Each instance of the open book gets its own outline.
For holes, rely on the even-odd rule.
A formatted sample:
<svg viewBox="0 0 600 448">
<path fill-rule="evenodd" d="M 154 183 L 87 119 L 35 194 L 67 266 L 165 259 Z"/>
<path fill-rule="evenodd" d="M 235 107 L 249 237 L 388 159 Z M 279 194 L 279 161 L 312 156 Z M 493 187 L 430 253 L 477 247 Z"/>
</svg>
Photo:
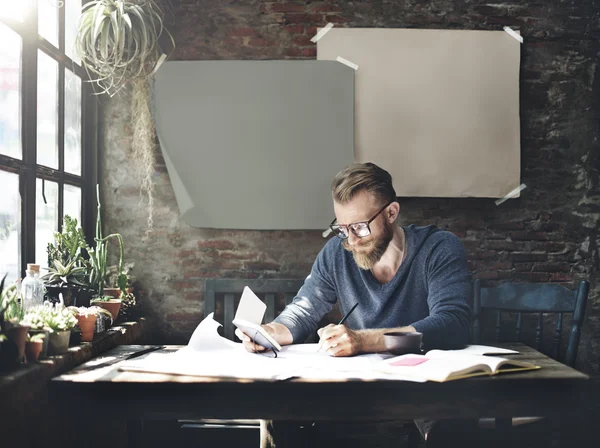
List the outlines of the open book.
<svg viewBox="0 0 600 448">
<path fill-rule="evenodd" d="M 267 306 L 254 294 L 250 288 L 245 286 L 235 316 L 232 323 L 258 344 L 266 348 L 276 351 L 281 351 L 281 346 L 261 325 L 262 320 Z"/>
<path fill-rule="evenodd" d="M 479 355 L 457 354 L 451 351 L 431 350 L 425 355 L 403 355 L 382 361 L 377 368 L 386 373 L 402 375 L 430 381 L 443 382 L 476 376 L 501 374 L 500 373 L 540 369 L 541 367 L 528 362 L 492 356 Z"/>
</svg>

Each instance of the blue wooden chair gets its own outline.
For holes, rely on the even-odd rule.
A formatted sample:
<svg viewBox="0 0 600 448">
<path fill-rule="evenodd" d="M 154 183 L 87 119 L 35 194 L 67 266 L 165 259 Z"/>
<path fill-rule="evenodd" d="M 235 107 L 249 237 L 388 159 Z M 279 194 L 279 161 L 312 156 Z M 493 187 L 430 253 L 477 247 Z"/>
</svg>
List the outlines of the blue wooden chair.
<svg viewBox="0 0 600 448">
<path fill-rule="evenodd" d="M 474 292 L 472 338 L 473 343 L 478 344 L 482 342 L 482 315 L 487 309 L 495 313 L 495 328 L 494 335 L 497 342 L 509 340 L 523 342 L 523 337 L 527 333 L 523 327 L 524 315 L 534 315 L 536 322 L 533 338 L 533 345 L 535 349 L 571 367 L 575 365 L 589 290 L 589 281 L 581 281 L 576 290 L 570 290 L 560 285 L 541 283 L 505 283 L 490 287 L 482 287 L 478 278 L 474 283 Z M 495 428 L 505 435 L 494 434 L 494 437 L 510 438 L 512 447 L 516 441 L 527 439 L 533 439 L 543 446 L 549 443 L 552 432 L 548 420 L 538 417 L 522 417 L 510 419 L 481 419 L 480 428 L 484 429 Z M 502 328 L 504 321 L 503 314 L 516 314 L 514 338 L 506 338 Z M 543 335 L 544 325 L 549 314 L 556 315 L 556 322 L 554 326 L 554 333 L 550 339 L 550 350 L 546 349 L 547 338 Z M 567 335 L 566 349 L 562 347 L 564 314 L 571 314 L 571 320 Z M 519 429 L 520 434 L 513 434 L 516 426 L 525 428 L 529 426 L 534 434 L 522 434 L 529 429 Z"/>
<path fill-rule="evenodd" d="M 207 279 L 205 283 L 204 300 L 204 316 L 214 312 L 214 319 L 223 325 L 223 337 L 239 342 L 235 336 L 235 328 L 232 323 L 243 289 L 247 285 L 267 306 L 263 323 L 269 323 L 291 302 L 303 284 L 305 280 L 293 279 Z M 234 445 L 239 448 L 258 445 L 260 428 L 260 420 L 240 420 L 204 419 L 202 420 L 180 420 L 181 428 L 187 433 L 186 437 L 190 442 L 197 438 L 191 433 L 198 432 L 203 434 L 197 434 L 198 441 L 205 443 L 215 442 L 225 446 Z M 214 430 L 209 433 L 201 430 Z"/>
</svg>

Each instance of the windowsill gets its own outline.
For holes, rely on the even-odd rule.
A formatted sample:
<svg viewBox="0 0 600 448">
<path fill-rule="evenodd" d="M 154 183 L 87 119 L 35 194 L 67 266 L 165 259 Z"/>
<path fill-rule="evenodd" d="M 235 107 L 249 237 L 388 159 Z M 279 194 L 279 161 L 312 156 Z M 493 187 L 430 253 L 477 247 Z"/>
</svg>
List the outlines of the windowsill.
<svg viewBox="0 0 600 448">
<path fill-rule="evenodd" d="M 6 417 L 5 412 L 13 416 L 17 414 L 25 413 L 28 407 L 35 406 L 35 400 L 45 400 L 48 382 L 54 377 L 68 371 L 98 355 L 119 345 L 141 344 L 151 331 L 152 326 L 148 318 L 141 318 L 137 321 L 119 324 L 102 333 L 96 334 L 92 342 L 70 347 L 67 353 L 55 356 L 51 356 L 30 364 L 22 364 L 12 371 L 0 374 L 0 396 L 2 400 L 2 406 L 0 406 L 0 421 Z"/>
</svg>

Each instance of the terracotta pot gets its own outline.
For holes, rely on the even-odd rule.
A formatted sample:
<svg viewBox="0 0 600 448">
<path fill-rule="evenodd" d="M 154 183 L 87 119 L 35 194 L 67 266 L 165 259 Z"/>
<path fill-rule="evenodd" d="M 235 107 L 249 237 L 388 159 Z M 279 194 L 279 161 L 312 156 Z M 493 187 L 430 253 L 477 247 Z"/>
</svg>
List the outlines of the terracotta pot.
<svg viewBox="0 0 600 448">
<path fill-rule="evenodd" d="M 109 311 L 113 317 L 113 322 L 116 320 L 118 315 L 121 304 L 121 300 L 111 299 L 113 300 L 105 301 L 95 301 L 91 304 L 105 309 Z"/>
<path fill-rule="evenodd" d="M 50 333 L 49 339 L 48 354 L 51 355 L 58 355 L 66 353 L 68 350 L 69 345 L 70 331 L 62 331 Z"/>
<path fill-rule="evenodd" d="M 17 347 L 18 353 L 18 362 L 23 362 L 25 359 L 25 348 L 27 336 L 30 326 L 20 325 L 9 328 L 5 331 L 8 341 L 12 343 Z"/>
<path fill-rule="evenodd" d="M 81 342 L 91 342 L 93 339 L 96 321 L 98 317 L 94 314 L 89 315 L 77 315 L 78 325 L 81 331 Z"/>
<path fill-rule="evenodd" d="M 48 353 L 48 349 L 49 339 L 50 332 L 47 330 L 36 330 L 30 329 L 29 332 L 30 335 L 40 334 L 44 334 L 45 336 L 43 339 L 43 344 L 41 352 L 39 355 L 39 358 L 43 358 L 47 357 Z"/>
<path fill-rule="evenodd" d="M 121 295 L 121 290 L 118 288 L 104 288 L 103 290 L 103 294 L 109 296 L 110 296 L 116 299 L 119 299 Z M 133 288 L 126 288 L 126 292 L 129 294 L 133 292 Z"/>
<path fill-rule="evenodd" d="M 28 363 L 32 362 L 37 361 L 43 348 L 44 342 L 42 341 L 27 341 L 26 344 L 25 349 L 27 361 Z"/>
</svg>

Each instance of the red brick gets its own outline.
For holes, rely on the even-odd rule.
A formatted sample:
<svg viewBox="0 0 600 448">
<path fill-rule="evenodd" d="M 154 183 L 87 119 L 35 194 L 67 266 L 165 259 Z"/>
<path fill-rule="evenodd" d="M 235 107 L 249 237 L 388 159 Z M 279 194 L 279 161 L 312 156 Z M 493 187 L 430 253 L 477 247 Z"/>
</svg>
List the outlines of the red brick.
<svg viewBox="0 0 600 448">
<path fill-rule="evenodd" d="M 312 57 L 312 58 L 316 57 L 316 47 L 304 48 L 299 48 L 291 47 L 293 48 L 288 48 L 285 53 L 286 56 L 297 57 Z"/>
<path fill-rule="evenodd" d="M 493 264 L 491 267 L 496 270 L 505 270 L 512 269 L 513 267 L 513 263 L 509 261 L 501 261 Z"/>
<path fill-rule="evenodd" d="M 323 16 L 320 14 L 286 14 L 284 20 L 285 24 L 310 24 L 319 23 L 319 24 L 323 22 Z"/>
<path fill-rule="evenodd" d="M 523 272 L 527 272 L 531 271 L 533 267 L 533 263 L 514 263 L 515 270 L 518 271 Z"/>
<path fill-rule="evenodd" d="M 277 45 L 274 41 L 263 38 L 250 38 L 248 42 L 248 46 L 255 47 L 269 47 Z"/>
<path fill-rule="evenodd" d="M 306 9 L 306 3 L 273 3 L 269 5 L 269 10 L 273 12 L 304 12 Z"/>
<path fill-rule="evenodd" d="M 482 271 L 475 274 L 475 278 L 484 279 L 497 279 L 499 275 L 497 271 Z"/>
<path fill-rule="evenodd" d="M 317 34 L 318 30 L 319 27 L 316 26 L 305 27 L 305 34 L 311 37 L 312 37 Z M 322 27 L 322 26 L 320 27 L 321 29 Z"/>
<path fill-rule="evenodd" d="M 556 272 L 558 273 L 552 273 L 550 276 L 550 281 L 555 282 L 571 282 L 573 279 L 573 275 L 569 273 L 565 273 L 559 272 L 561 273 Z"/>
<path fill-rule="evenodd" d="M 483 259 L 492 259 L 500 257 L 498 256 L 500 255 L 496 252 L 492 251 L 480 251 L 482 250 L 474 252 L 470 256 L 471 258 L 480 260 Z"/>
<path fill-rule="evenodd" d="M 254 252 L 246 252 L 237 250 L 237 251 L 226 252 L 222 252 L 219 254 L 220 258 L 229 259 L 252 260 L 257 258 L 258 257 L 258 253 Z"/>
<path fill-rule="evenodd" d="M 293 38 L 292 42 L 294 45 L 301 46 L 309 46 L 316 45 L 310 39 L 312 38 L 306 35 L 303 35 Z"/>
<path fill-rule="evenodd" d="M 548 240 L 548 235 L 543 232 L 519 231 L 517 232 L 510 232 L 509 235 L 513 240 L 520 240 L 525 241 L 529 240 L 540 241 L 544 241 Z"/>
<path fill-rule="evenodd" d="M 231 250 L 235 248 L 235 245 L 231 241 L 225 240 L 205 240 L 196 242 L 199 248 L 212 248 L 222 250 Z"/>
<path fill-rule="evenodd" d="M 528 244 L 530 248 L 535 251 L 536 250 L 546 251 L 552 253 L 565 253 L 568 249 L 567 243 L 563 242 L 532 242 Z"/>
<path fill-rule="evenodd" d="M 311 10 L 314 12 L 322 12 L 335 13 L 342 12 L 342 9 L 335 5 L 328 4 L 322 5 L 314 4 Z"/>
<path fill-rule="evenodd" d="M 529 282 L 545 282 L 549 280 L 550 274 L 538 272 L 521 272 L 512 274 L 514 279 L 523 280 Z"/>
<path fill-rule="evenodd" d="M 533 266 L 533 271 L 540 272 L 556 273 L 557 272 L 570 272 L 570 266 L 565 263 L 554 263 L 550 262 L 548 263 L 539 263 Z"/>
<path fill-rule="evenodd" d="M 263 261 L 254 261 L 252 262 L 248 262 L 244 264 L 248 270 L 257 271 L 270 270 L 274 270 L 279 271 L 282 265 L 279 263 Z"/>
<path fill-rule="evenodd" d="M 220 273 L 217 271 L 195 270 L 196 271 L 192 271 L 184 273 L 184 278 L 186 279 L 201 278 L 207 278 L 220 277 Z"/>
<path fill-rule="evenodd" d="M 347 23 L 348 21 L 348 19 L 344 17 L 337 15 L 327 15 L 325 19 L 326 22 L 330 22 L 336 24 L 343 23 Z"/>
<path fill-rule="evenodd" d="M 510 241 L 494 240 L 484 242 L 488 249 L 502 251 L 512 251 L 521 250 L 523 247 L 523 243 L 518 243 Z"/>
<path fill-rule="evenodd" d="M 240 27 L 236 28 L 232 28 L 229 33 L 231 36 L 244 37 L 251 37 L 256 36 L 258 35 L 257 31 L 253 28 L 247 27 Z"/>
<path fill-rule="evenodd" d="M 301 34 L 305 31 L 304 26 L 300 25 L 289 25 L 283 27 L 285 31 L 291 34 Z"/>
<path fill-rule="evenodd" d="M 489 228 L 500 230 L 520 230 L 525 228 L 525 224 L 521 221 L 508 221 L 506 222 L 492 223 Z"/>
<path fill-rule="evenodd" d="M 510 254 L 510 259 L 515 262 L 535 262 L 546 261 L 548 257 L 546 253 L 541 253 L 519 252 L 515 252 Z"/>
</svg>

